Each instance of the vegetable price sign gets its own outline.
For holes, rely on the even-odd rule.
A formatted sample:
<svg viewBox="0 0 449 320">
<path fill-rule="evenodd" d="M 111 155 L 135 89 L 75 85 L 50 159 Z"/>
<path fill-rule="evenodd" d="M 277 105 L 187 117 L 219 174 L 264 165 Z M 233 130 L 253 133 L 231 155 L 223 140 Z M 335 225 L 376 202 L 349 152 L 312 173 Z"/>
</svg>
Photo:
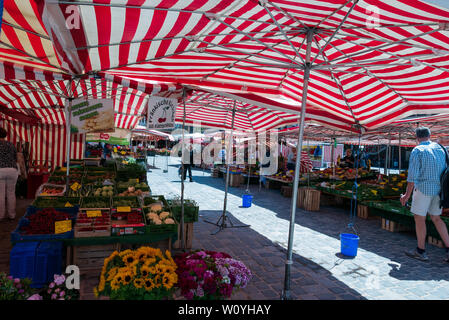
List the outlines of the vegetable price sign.
<svg viewBox="0 0 449 320">
<path fill-rule="evenodd" d="M 148 104 L 148 110 L 147 129 L 171 129 L 175 127 L 175 114 L 177 103 L 177 99 L 172 99 L 154 96 L 150 98 Z"/>
<path fill-rule="evenodd" d="M 114 132 L 115 128 L 114 127 L 115 122 L 113 100 L 111 99 L 95 99 L 91 100 L 79 99 L 72 100 L 71 115 L 71 133 L 111 132 Z"/>
</svg>

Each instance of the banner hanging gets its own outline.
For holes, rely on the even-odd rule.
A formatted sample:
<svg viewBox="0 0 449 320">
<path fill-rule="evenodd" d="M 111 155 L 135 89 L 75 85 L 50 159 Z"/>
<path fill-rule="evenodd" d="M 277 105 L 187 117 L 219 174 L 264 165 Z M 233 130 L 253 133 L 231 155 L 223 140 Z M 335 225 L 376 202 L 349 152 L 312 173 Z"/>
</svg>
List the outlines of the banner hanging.
<svg viewBox="0 0 449 320">
<path fill-rule="evenodd" d="M 177 99 L 163 98 L 164 97 L 151 96 L 148 103 L 147 126 L 148 129 L 173 129 L 175 126 L 175 114 L 177 103 Z"/>
<path fill-rule="evenodd" d="M 113 100 L 111 99 L 94 99 L 90 100 L 80 99 L 76 99 L 72 101 L 71 116 L 71 133 L 83 133 L 106 132 L 115 132 L 115 124 Z"/>
</svg>

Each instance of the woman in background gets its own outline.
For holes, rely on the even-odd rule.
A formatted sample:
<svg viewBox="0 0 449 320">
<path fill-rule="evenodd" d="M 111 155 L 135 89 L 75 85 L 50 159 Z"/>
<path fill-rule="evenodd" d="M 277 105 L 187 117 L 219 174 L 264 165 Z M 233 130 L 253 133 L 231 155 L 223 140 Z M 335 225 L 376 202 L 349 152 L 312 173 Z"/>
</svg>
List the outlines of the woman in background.
<svg viewBox="0 0 449 320">
<path fill-rule="evenodd" d="M 19 175 L 17 165 L 17 152 L 15 147 L 12 143 L 5 140 L 7 134 L 6 129 L 0 128 L 0 221 L 5 219 L 6 213 L 10 220 L 15 219 L 16 213 L 16 197 L 15 193 L 17 180 Z"/>
</svg>

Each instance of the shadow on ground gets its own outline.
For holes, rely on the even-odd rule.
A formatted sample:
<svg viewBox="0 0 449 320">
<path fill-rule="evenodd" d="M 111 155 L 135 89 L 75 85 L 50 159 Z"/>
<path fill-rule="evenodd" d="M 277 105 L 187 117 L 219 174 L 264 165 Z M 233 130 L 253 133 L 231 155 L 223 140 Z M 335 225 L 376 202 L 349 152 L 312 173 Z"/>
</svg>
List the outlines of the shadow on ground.
<svg viewBox="0 0 449 320">
<path fill-rule="evenodd" d="M 392 260 L 390 276 L 400 280 L 434 280 L 439 281 L 444 280 L 449 281 L 449 272 L 441 272 L 441 268 L 449 270 L 449 263 L 443 262 L 445 255 L 444 250 L 428 244 L 427 249 L 430 261 L 426 263 L 410 258 L 404 254 L 405 250 L 416 248 L 416 238 L 414 232 L 406 232 L 394 233 L 381 229 L 381 220 L 365 220 L 355 217 L 355 227 L 360 238 L 358 247 L 382 257 Z M 335 206 L 322 206 L 319 212 L 308 212 L 300 209 L 296 211 L 295 223 L 325 235 L 339 240 L 340 233 L 354 233 L 348 226 L 350 221 L 349 210 Z M 250 185 L 250 190 L 253 197 L 252 204 L 275 212 L 277 217 L 289 221 L 291 208 L 291 198 L 283 197 L 278 190 L 267 190 L 263 188 L 259 191 L 259 185 Z M 213 178 L 209 176 L 194 176 L 194 182 L 207 185 L 220 190 L 224 190 L 224 180 L 220 178 Z M 232 187 L 228 188 L 229 193 L 240 198 L 245 193 L 246 185 L 239 187 Z"/>
<path fill-rule="evenodd" d="M 277 244 L 250 228 L 225 228 L 217 233 L 218 227 L 212 224 L 206 223 L 205 220 L 215 222 L 219 220 L 222 214 L 222 210 L 199 210 L 199 222 L 195 224 L 195 235 L 193 249 L 202 249 L 227 252 L 234 258 L 241 260 L 250 268 L 254 276 L 253 283 L 248 288 L 248 293 L 255 294 L 254 298 L 260 298 L 254 291 L 259 290 L 267 299 L 279 299 L 284 285 L 286 250 Z M 359 293 L 337 279 L 327 270 L 312 261 L 306 259 L 297 254 L 293 254 L 293 262 L 291 273 L 291 291 L 294 299 L 364 299 Z M 227 211 L 227 216 L 236 226 L 244 224 Z"/>
</svg>

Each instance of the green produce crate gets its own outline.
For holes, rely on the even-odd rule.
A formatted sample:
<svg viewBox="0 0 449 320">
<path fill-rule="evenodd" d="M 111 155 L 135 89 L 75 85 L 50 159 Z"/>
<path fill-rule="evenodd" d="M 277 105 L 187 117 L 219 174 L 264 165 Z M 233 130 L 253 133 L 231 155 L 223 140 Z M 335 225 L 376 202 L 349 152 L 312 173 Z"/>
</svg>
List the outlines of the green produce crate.
<svg viewBox="0 0 449 320">
<path fill-rule="evenodd" d="M 175 224 L 163 224 L 159 225 L 153 224 L 150 220 L 146 218 L 147 213 L 149 212 L 149 208 L 144 208 L 144 215 L 147 223 L 146 230 L 148 234 L 154 233 L 177 232 L 178 228 L 178 220 L 174 217 L 170 207 L 167 201 L 164 196 L 160 196 L 154 195 L 156 196 L 148 196 L 143 198 L 143 205 L 145 206 L 149 205 L 153 203 L 162 202 L 163 204 L 163 211 L 166 211 L 170 213 L 169 217 L 175 221 Z"/>
<path fill-rule="evenodd" d="M 81 198 L 79 197 L 60 197 L 46 196 L 42 196 L 36 198 L 31 205 L 38 208 L 64 208 L 68 201 L 72 206 L 79 206 Z"/>
<path fill-rule="evenodd" d="M 162 202 L 167 209 L 169 209 L 169 204 L 165 197 L 161 195 L 150 195 L 152 196 L 147 196 L 143 198 L 143 206 L 147 206 L 153 203 L 160 202 Z"/>
<path fill-rule="evenodd" d="M 199 207 L 197 206 L 187 205 L 185 203 L 184 208 L 184 222 L 186 223 L 197 222 L 199 217 Z M 170 207 L 171 211 L 173 215 L 177 221 L 181 221 L 181 210 L 182 210 L 181 206 L 177 205 L 173 205 L 173 201 L 168 200 L 168 203 Z"/>
<path fill-rule="evenodd" d="M 140 209 L 141 207 L 139 200 L 137 196 L 116 196 L 112 197 L 112 208 L 123 207 L 130 207 L 133 209 Z"/>
<path fill-rule="evenodd" d="M 176 219 L 172 216 L 169 216 L 176 222 L 173 224 L 163 224 L 159 225 L 153 224 L 149 221 L 147 219 L 146 232 L 146 233 L 150 234 L 155 233 L 166 233 L 177 232 L 178 228 L 178 223 Z"/>
<path fill-rule="evenodd" d="M 110 209 L 111 207 L 111 197 L 82 197 L 80 208 L 81 209 L 91 210 L 98 209 Z"/>
</svg>

